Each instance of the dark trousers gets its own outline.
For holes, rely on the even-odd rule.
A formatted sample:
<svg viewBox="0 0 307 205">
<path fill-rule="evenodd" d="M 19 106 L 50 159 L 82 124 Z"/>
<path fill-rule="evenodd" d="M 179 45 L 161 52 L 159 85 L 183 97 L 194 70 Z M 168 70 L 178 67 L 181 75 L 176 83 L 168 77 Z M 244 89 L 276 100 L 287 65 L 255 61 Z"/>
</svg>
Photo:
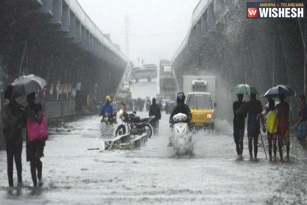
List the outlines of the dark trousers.
<svg viewBox="0 0 307 205">
<path fill-rule="evenodd" d="M 31 175 L 33 183 L 33 186 L 36 187 L 37 185 L 37 179 L 40 180 L 42 179 L 42 162 L 40 159 L 43 155 L 45 143 L 45 141 L 34 141 L 36 142 L 27 143 L 27 161 L 30 161 L 30 165 Z"/>
<path fill-rule="evenodd" d="M 6 143 L 7 161 L 7 170 L 8 180 L 9 186 L 13 186 L 13 162 L 15 159 L 15 163 L 17 172 L 18 183 L 22 183 L 22 163 L 21 159 L 22 149 L 22 143 L 8 143 L 7 145 Z"/>
<path fill-rule="evenodd" d="M 42 163 L 40 159 L 38 157 L 37 159 L 30 161 L 31 177 L 32 177 L 33 185 L 34 186 L 36 187 L 37 185 L 37 179 L 41 180 L 42 176 Z"/>
</svg>

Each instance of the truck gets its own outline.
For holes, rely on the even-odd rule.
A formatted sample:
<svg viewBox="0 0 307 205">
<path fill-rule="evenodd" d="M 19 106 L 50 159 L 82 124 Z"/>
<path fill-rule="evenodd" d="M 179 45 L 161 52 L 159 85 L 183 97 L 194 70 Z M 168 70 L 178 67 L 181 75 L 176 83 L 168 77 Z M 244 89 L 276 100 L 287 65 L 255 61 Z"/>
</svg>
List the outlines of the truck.
<svg viewBox="0 0 307 205">
<path fill-rule="evenodd" d="M 188 105 L 191 111 L 192 115 L 191 123 L 194 129 L 209 129 L 214 130 L 215 122 L 215 114 L 214 110 L 216 106 L 216 80 L 215 76 L 201 76 L 183 75 L 183 92 L 185 93 L 186 97 L 185 103 Z"/>
<path fill-rule="evenodd" d="M 141 79 L 147 79 L 148 82 L 150 82 L 153 78 L 157 78 L 157 65 L 155 64 L 145 64 L 140 67 L 133 67 L 131 71 L 131 79 L 133 79 L 137 82 Z"/>
<path fill-rule="evenodd" d="M 160 67 L 159 71 L 160 75 L 159 84 L 160 92 L 161 93 L 157 94 L 157 100 L 162 101 L 160 100 L 165 99 L 174 100 L 176 95 L 177 89 L 177 85 L 176 81 L 174 77 L 173 71 L 173 67 L 170 61 L 166 60 L 167 59 L 164 59 L 160 60 Z"/>
</svg>

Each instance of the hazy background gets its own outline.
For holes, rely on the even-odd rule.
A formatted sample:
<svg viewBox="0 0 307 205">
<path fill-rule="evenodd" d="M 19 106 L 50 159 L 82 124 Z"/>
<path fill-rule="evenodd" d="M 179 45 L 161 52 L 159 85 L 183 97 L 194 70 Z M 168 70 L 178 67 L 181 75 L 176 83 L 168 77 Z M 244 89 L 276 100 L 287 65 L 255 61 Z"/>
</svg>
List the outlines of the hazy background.
<svg viewBox="0 0 307 205">
<path fill-rule="evenodd" d="M 188 32 L 193 11 L 200 0 L 78 0 L 83 9 L 102 32 L 110 35 L 112 42 L 119 45 L 122 51 L 136 64 L 139 58 L 139 64 L 144 60 L 144 63 L 157 63 L 162 58 L 171 59 L 177 49 Z"/>
</svg>

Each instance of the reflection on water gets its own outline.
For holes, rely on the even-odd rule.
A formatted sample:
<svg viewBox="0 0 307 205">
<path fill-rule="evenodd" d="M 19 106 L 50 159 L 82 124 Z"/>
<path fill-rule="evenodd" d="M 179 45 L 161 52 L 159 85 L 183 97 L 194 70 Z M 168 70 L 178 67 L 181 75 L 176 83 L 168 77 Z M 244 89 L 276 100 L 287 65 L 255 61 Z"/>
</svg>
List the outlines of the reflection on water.
<svg viewBox="0 0 307 205">
<path fill-rule="evenodd" d="M 100 148 L 99 144 L 105 140 L 103 127 L 98 116 L 93 116 L 61 124 L 56 132 L 54 127 L 51 133 L 52 140 L 47 141 L 45 149 L 45 156 L 42 160 L 44 164 L 43 172 L 44 186 L 35 190 L 31 188 L 30 166 L 25 161 L 25 151 L 23 151 L 23 176 L 25 186 L 19 190 L 15 187 L 10 193 L 7 188 L 7 182 L 6 171 L 1 171 L 0 204 L 63 204 L 175 204 L 296 204 L 302 204 L 306 203 L 307 177 L 305 173 L 307 159 L 305 150 L 292 138 L 291 151 L 291 157 L 289 162 L 267 162 L 262 148 L 259 146 L 259 162 L 249 161 L 246 137 L 244 142 L 243 161 L 236 161 L 235 145 L 233 141 L 232 126 L 224 121 L 216 121 L 216 132 L 200 131 L 193 136 L 194 148 L 194 156 L 175 157 L 172 148 L 167 147 L 169 134 L 168 116 L 163 113 L 160 125 L 159 135 L 153 136 L 147 142 L 145 146 L 135 150 L 88 150 L 88 148 Z M 0 154 L 0 167 L 6 167 L 6 156 L 3 150 Z M 146 116 L 147 112 L 140 112 L 141 117 Z"/>
</svg>

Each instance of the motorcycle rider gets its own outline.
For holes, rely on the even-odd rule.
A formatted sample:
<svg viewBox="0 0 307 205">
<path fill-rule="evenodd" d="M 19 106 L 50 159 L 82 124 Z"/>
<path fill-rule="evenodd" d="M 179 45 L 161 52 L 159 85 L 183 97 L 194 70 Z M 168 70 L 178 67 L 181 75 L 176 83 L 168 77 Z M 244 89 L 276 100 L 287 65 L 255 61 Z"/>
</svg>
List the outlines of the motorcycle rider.
<svg viewBox="0 0 307 205">
<path fill-rule="evenodd" d="M 182 113 L 187 115 L 187 122 L 189 123 L 191 119 L 192 115 L 189 106 L 184 103 L 185 99 L 185 96 L 183 92 L 179 92 L 177 95 L 177 104 L 173 110 L 171 114 L 169 119 L 169 123 L 171 123 L 171 127 L 172 127 L 174 122 L 173 121 L 173 116 L 179 113 Z M 172 142 L 170 137 L 168 147 L 170 147 L 172 146 Z"/>
<path fill-rule="evenodd" d="M 152 104 L 150 105 L 149 112 L 149 116 L 152 117 L 150 116 L 155 116 L 154 120 L 152 124 L 154 129 L 154 132 L 156 135 L 159 128 L 159 121 L 161 118 L 161 113 L 160 108 L 158 104 L 156 104 L 156 98 L 153 98 L 152 100 Z"/>
<path fill-rule="evenodd" d="M 173 123 L 173 116 L 179 113 L 183 113 L 187 115 L 187 122 L 190 122 L 192 114 L 191 116 L 191 113 L 190 108 L 184 103 L 185 99 L 185 96 L 183 92 L 179 92 L 177 95 L 177 104 L 173 110 L 170 116 L 169 121 L 172 125 Z"/>
<path fill-rule="evenodd" d="M 111 98 L 108 94 L 105 98 L 105 102 L 101 107 L 100 112 L 100 116 L 103 116 L 101 122 L 102 122 L 106 114 L 109 116 L 109 119 L 113 119 L 114 109 L 112 104 L 111 103 Z"/>
</svg>

